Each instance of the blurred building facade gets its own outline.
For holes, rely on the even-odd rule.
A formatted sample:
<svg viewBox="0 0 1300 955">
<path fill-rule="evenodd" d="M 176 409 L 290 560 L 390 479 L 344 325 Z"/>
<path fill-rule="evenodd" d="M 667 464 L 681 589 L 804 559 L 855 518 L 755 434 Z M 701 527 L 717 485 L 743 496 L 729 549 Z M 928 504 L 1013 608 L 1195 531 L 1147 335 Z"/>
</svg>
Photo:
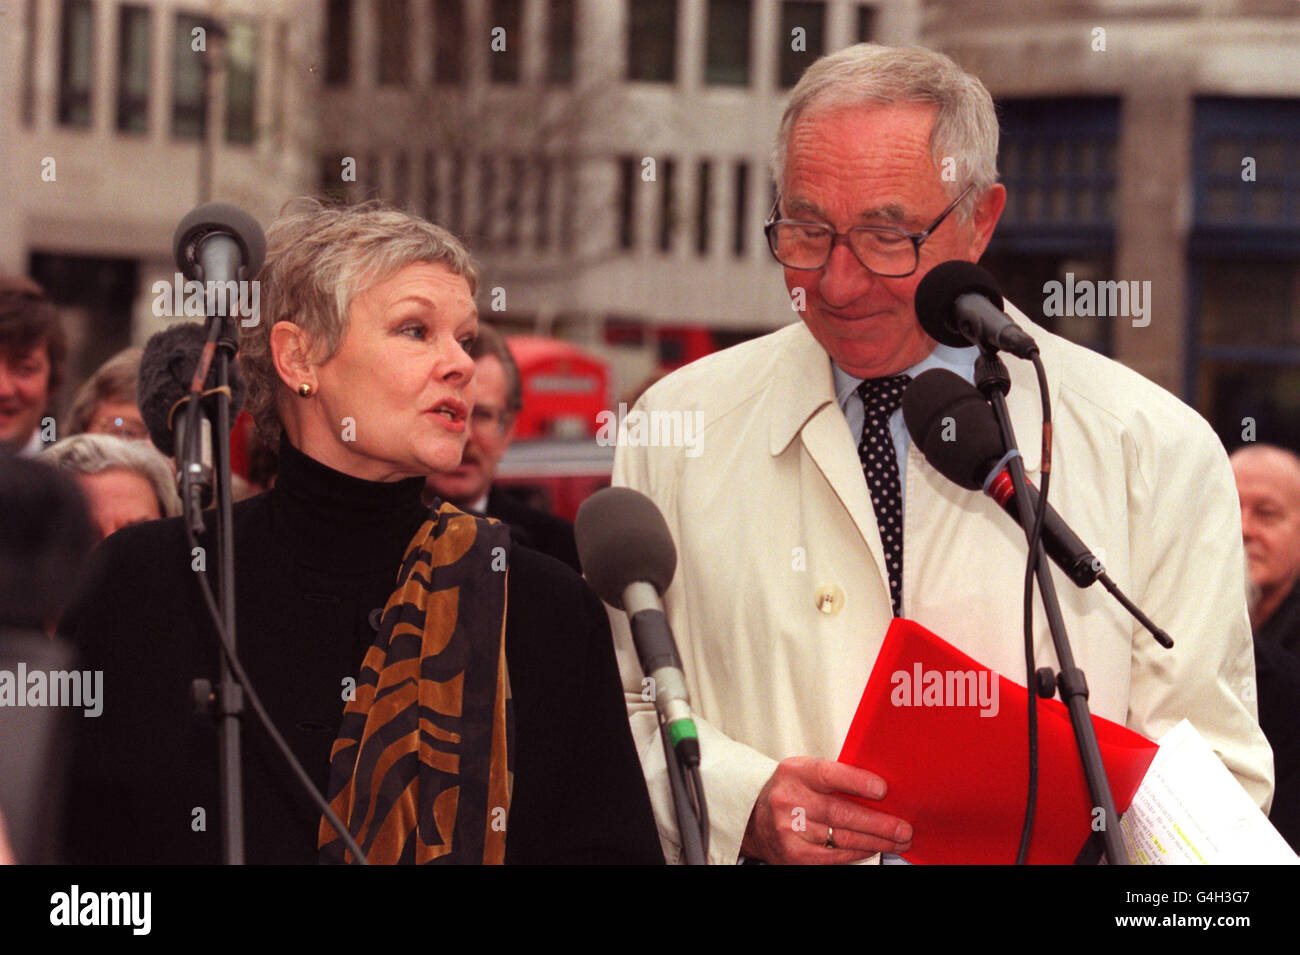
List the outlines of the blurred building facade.
<svg viewBox="0 0 1300 955">
<path fill-rule="evenodd" d="M 266 222 L 291 194 L 317 190 L 351 199 L 380 196 L 463 234 L 485 264 L 481 311 L 508 331 L 559 334 L 610 360 L 618 395 L 657 368 L 796 320 L 761 232 L 774 196 L 767 163 L 787 90 L 816 56 L 864 39 L 942 49 L 984 79 L 998 103 L 1004 133 L 999 165 L 1011 199 L 986 262 L 1019 307 L 1051 327 L 1128 364 L 1198 406 L 1231 446 L 1253 420 L 1254 438 L 1300 446 L 1300 352 L 1300 3 L 1288 0 L 999 0 L 287 0 L 276 4 L 7 0 L 7 61 L 23 65 L 0 80 L 0 110 L 18 148 L 6 149 L 0 265 L 37 272 L 48 254 L 136 258 L 136 338 L 149 326 L 138 318 L 150 274 L 170 271 L 169 226 L 195 202 L 199 160 L 192 89 L 180 75 L 181 30 L 194 16 L 257 24 L 253 67 L 235 67 L 205 119 L 217 142 L 212 195 L 246 206 Z M 1047 283 L 1121 282 L 1139 294 L 1121 314 L 1051 314 Z M 46 155 L 59 160 L 58 190 L 38 178 Z M 147 32 L 148 66 L 123 38 Z M 252 102 L 254 141 L 231 141 L 232 124 L 245 136 Z M 233 25 L 226 40 L 232 54 L 249 46 Z"/>
<path fill-rule="evenodd" d="M 153 313 L 153 282 L 173 279 L 172 233 L 181 216 L 208 198 L 237 203 L 267 223 L 288 197 L 311 188 L 316 135 L 313 66 L 319 44 L 316 0 L 189 2 L 172 0 L 3 0 L 4 35 L 0 36 L 0 124 L 6 139 L 0 162 L 0 268 L 36 277 L 64 308 L 78 364 L 72 371 L 74 383 L 117 349 L 145 338 L 168 320 Z"/>
</svg>

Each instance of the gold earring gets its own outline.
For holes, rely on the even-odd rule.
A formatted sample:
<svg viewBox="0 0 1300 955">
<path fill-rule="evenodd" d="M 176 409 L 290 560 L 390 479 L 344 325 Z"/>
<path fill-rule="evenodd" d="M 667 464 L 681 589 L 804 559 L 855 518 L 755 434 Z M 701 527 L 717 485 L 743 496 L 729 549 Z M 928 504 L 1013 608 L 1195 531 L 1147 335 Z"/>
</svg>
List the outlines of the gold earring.
<svg viewBox="0 0 1300 955">
<path fill-rule="evenodd" d="M 312 386 L 308 382 L 303 382 L 297 387 L 298 395 L 303 398 L 307 398 L 311 396 L 313 392 Z"/>
</svg>

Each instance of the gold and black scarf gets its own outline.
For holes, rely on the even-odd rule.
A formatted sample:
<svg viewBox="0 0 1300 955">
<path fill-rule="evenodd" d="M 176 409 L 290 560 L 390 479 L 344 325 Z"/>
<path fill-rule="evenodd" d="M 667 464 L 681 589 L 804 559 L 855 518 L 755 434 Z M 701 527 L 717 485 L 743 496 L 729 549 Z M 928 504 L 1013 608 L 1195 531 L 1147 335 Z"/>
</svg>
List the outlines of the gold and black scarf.
<svg viewBox="0 0 1300 955">
<path fill-rule="evenodd" d="M 331 752 L 328 802 L 372 864 L 503 863 L 512 783 L 513 730 L 505 652 L 506 581 L 510 542 L 507 526 L 468 515 L 445 503 L 422 525 L 406 550 L 395 589 L 386 604 L 376 641 L 364 658 L 354 698 L 345 705 L 342 726 Z M 322 863 L 353 862 L 334 828 L 322 817 L 318 840 Z"/>
</svg>

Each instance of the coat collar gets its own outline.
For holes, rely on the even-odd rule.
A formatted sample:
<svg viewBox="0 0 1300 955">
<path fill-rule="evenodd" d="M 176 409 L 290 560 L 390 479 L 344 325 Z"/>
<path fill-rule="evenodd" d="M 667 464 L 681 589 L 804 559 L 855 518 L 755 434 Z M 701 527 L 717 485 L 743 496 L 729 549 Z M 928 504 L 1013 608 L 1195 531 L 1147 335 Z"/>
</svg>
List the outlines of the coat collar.
<svg viewBox="0 0 1300 955">
<path fill-rule="evenodd" d="M 844 431 L 843 420 L 835 397 L 830 358 L 802 322 L 783 330 L 784 341 L 775 374 L 767 393 L 767 412 L 769 420 L 769 451 L 774 456 L 782 454 L 794 439 L 829 408 L 831 422 L 838 416 L 838 427 Z M 1030 362 L 1009 358 L 1005 360 L 1012 380 L 1007 402 L 1017 440 L 1028 473 L 1037 474 L 1041 465 L 1041 404 L 1035 372 Z M 1052 407 L 1057 409 L 1060 384 L 1061 354 L 1056 340 L 1008 302 L 1006 309 L 1008 315 L 1036 338 L 1047 375 Z M 821 432 L 820 424 L 805 439 Z"/>
</svg>

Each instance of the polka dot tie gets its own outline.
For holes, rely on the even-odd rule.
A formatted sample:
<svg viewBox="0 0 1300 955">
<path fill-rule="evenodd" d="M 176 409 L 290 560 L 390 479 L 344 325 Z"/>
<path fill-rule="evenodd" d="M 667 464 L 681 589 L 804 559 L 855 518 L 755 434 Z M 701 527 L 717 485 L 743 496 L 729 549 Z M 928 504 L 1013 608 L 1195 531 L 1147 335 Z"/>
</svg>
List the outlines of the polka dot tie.
<svg viewBox="0 0 1300 955">
<path fill-rule="evenodd" d="M 911 378 L 907 374 L 890 377 L 864 380 L 857 390 L 863 401 L 865 414 L 862 435 L 858 450 L 879 530 L 885 558 L 894 616 L 902 616 L 903 518 L 902 497 L 896 450 L 889 427 L 890 417 L 901 404 L 902 396 Z"/>
</svg>

